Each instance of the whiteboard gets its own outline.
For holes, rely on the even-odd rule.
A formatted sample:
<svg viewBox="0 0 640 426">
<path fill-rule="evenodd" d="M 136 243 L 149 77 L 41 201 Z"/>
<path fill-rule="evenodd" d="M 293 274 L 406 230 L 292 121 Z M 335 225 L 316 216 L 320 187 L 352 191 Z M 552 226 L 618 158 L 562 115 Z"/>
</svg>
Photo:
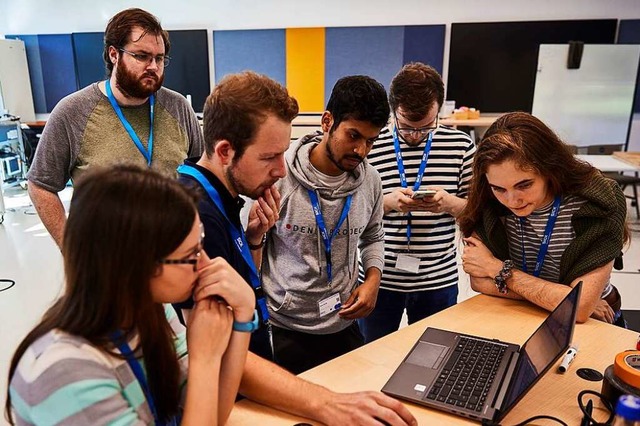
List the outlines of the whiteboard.
<svg viewBox="0 0 640 426">
<path fill-rule="evenodd" d="M 20 116 L 20 121 L 35 121 L 35 114 L 25 47 L 24 42 L 19 40 L 10 40 L 0 39 L 0 97 L 2 97 L 3 108 L 13 115 Z"/>
<path fill-rule="evenodd" d="M 609 144 L 619 144 L 626 145 L 633 105 L 636 80 L 640 55 L 640 45 L 584 45 L 580 69 L 567 69 L 567 61 L 569 46 L 565 45 L 540 45 L 532 111 L 533 115 L 539 118 L 553 129 L 566 143 L 578 146 Z"/>
</svg>

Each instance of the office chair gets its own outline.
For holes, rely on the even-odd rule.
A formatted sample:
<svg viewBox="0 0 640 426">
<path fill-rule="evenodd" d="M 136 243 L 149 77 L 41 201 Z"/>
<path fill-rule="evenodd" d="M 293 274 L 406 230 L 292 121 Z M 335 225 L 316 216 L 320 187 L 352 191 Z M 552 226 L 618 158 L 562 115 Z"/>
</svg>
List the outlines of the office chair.
<svg viewBox="0 0 640 426">
<path fill-rule="evenodd" d="M 631 206 L 635 207 L 637 219 L 640 219 L 640 208 L 638 196 L 638 185 L 640 185 L 640 178 L 638 172 L 634 172 L 634 176 L 624 175 L 623 173 L 613 172 L 605 172 L 604 175 L 616 181 L 624 192 L 627 186 L 631 186 L 633 191 L 633 196 L 627 195 L 625 193 L 625 197 L 631 200 Z M 611 155 L 617 151 L 622 151 L 624 145 L 592 145 L 587 147 L 587 155 Z"/>
</svg>

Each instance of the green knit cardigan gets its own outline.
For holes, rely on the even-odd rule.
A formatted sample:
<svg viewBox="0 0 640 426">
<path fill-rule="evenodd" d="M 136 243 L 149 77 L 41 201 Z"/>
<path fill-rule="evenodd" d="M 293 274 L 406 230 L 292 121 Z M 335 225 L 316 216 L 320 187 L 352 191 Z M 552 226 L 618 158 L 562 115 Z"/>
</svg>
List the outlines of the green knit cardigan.
<svg viewBox="0 0 640 426">
<path fill-rule="evenodd" d="M 561 257 L 559 276 L 559 283 L 569 284 L 579 277 L 622 256 L 622 249 L 624 242 L 624 231 L 626 216 L 626 202 L 623 192 L 615 181 L 599 174 L 574 194 L 588 201 L 573 215 L 571 222 L 576 235 Z M 475 231 L 496 258 L 503 260 L 509 259 L 509 248 L 506 230 L 501 217 L 511 213 L 494 198 L 484 211 Z"/>
</svg>

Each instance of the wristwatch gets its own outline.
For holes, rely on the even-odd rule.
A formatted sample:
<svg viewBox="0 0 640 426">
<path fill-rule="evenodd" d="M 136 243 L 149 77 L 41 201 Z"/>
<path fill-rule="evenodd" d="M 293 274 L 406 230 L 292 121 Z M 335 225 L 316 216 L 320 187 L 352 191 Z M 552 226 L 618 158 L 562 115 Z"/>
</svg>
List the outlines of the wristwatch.
<svg viewBox="0 0 640 426">
<path fill-rule="evenodd" d="M 507 294 L 508 292 L 507 281 L 512 275 L 513 262 L 509 258 L 503 262 L 502 268 L 499 272 L 493 279 L 497 289 L 502 294 Z"/>
<path fill-rule="evenodd" d="M 233 330 L 235 331 L 252 333 L 259 328 L 259 318 L 257 308 L 254 312 L 253 320 L 249 322 L 241 322 L 233 321 Z"/>
</svg>

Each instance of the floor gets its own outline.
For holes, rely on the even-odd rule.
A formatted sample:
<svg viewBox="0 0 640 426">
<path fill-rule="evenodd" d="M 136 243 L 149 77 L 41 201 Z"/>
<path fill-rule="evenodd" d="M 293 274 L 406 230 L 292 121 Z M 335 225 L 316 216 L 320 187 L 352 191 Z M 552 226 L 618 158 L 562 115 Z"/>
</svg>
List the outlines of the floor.
<svg viewBox="0 0 640 426">
<path fill-rule="evenodd" d="M 19 187 L 5 189 L 4 198 L 5 207 L 4 222 L 0 227 L 0 279 L 8 279 L 15 280 L 15 286 L 4 291 L 5 284 L 0 283 L 0 334 L 2 341 L 0 348 L 0 400 L 4 403 L 6 388 L 7 369 L 15 347 L 24 336 L 35 324 L 46 309 L 61 292 L 63 279 L 62 259 L 58 249 L 41 223 L 25 191 Z M 632 242 L 625 255 L 625 267 L 623 271 L 614 271 L 612 281 L 620 290 L 625 310 L 640 310 L 640 292 L 636 289 L 640 283 L 640 223 L 635 216 L 630 222 L 632 229 Z M 464 300 L 476 294 L 469 287 L 468 278 L 461 270 L 459 301 Z M 72 189 L 68 188 L 60 195 L 67 208 Z"/>
</svg>

